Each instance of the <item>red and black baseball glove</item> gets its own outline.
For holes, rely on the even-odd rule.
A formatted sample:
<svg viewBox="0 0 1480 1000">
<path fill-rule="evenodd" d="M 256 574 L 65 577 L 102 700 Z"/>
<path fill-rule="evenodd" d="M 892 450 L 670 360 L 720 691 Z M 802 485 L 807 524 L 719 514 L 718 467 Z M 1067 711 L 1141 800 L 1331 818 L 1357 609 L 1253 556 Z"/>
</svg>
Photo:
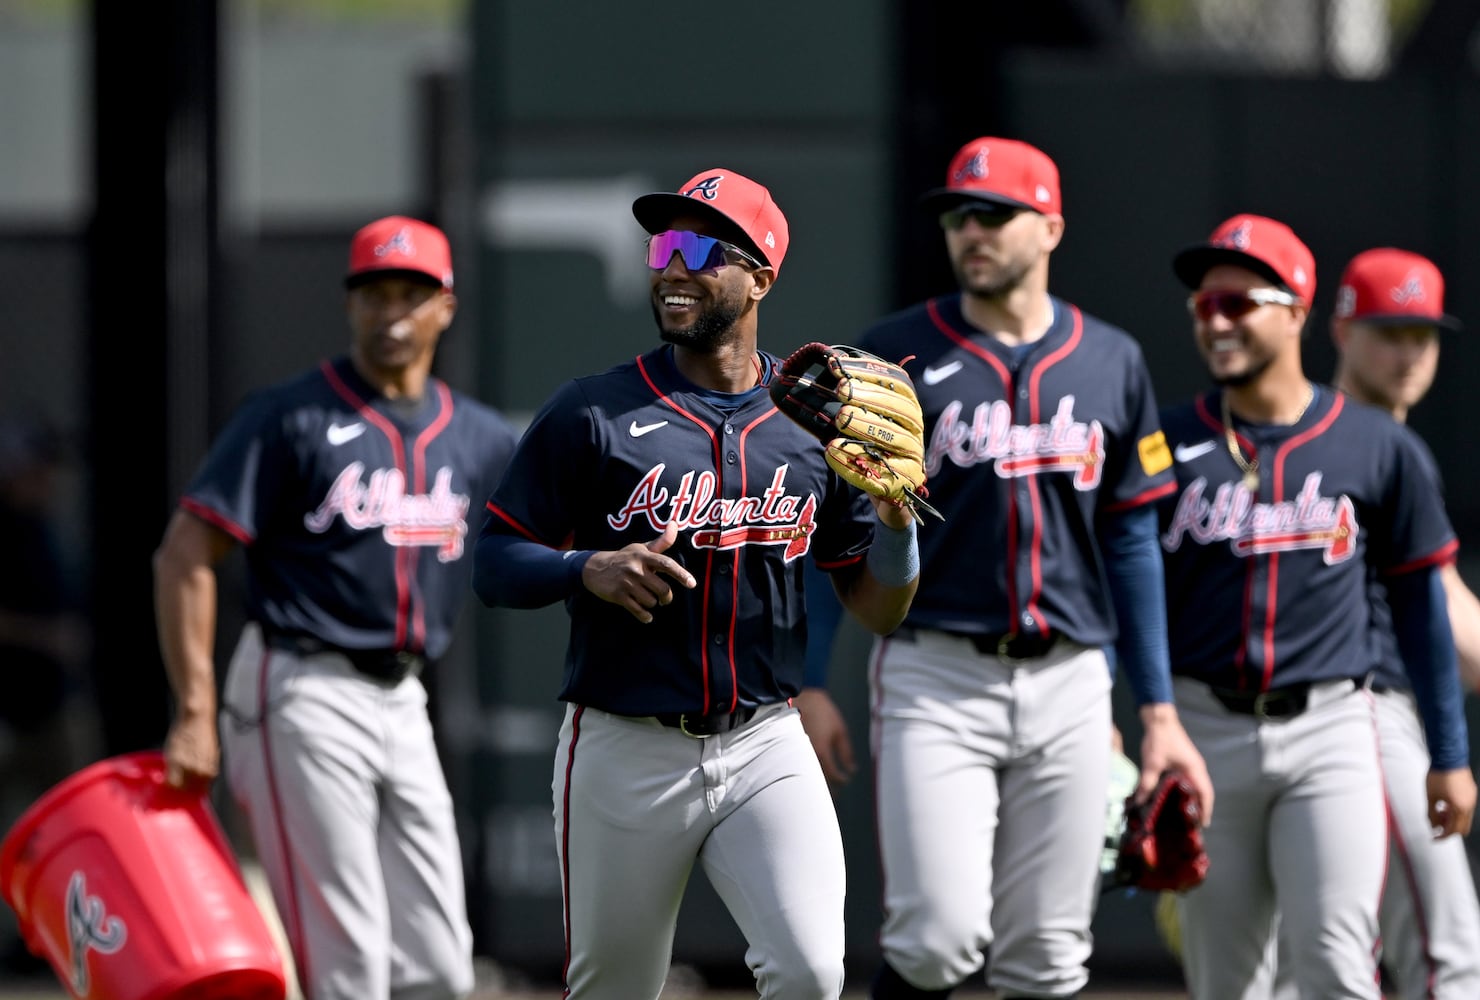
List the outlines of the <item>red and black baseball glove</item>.
<svg viewBox="0 0 1480 1000">
<path fill-rule="evenodd" d="M 1163 775 L 1150 797 L 1141 806 L 1134 805 L 1128 797 L 1125 806 L 1125 828 L 1120 838 L 1117 862 L 1104 889 L 1130 888 L 1184 892 L 1201 884 L 1208 873 L 1209 860 L 1204 848 L 1201 811 L 1191 784 L 1179 772 L 1169 771 Z"/>
</svg>

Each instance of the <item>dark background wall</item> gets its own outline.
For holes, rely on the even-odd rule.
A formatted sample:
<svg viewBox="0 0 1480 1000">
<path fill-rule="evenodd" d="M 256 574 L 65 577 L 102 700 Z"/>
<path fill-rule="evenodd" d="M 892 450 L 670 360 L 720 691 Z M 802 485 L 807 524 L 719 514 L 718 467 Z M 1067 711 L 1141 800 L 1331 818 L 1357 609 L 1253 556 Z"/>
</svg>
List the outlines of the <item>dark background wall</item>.
<svg viewBox="0 0 1480 1000">
<path fill-rule="evenodd" d="M 1067 233 L 1051 270 L 1054 291 L 1130 331 L 1142 342 L 1162 399 L 1181 399 L 1205 384 L 1169 258 L 1230 214 L 1251 210 L 1287 220 L 1316 252 L 1319 286 L 1306 363 L 1318 379 L 1332 370 L 1326 326 L 1341 264 L 1368 245 L 1398 244 L 1434 257 L 1450 279 L 1449 311 L 1480 325 L 1480 254 L 1470 236 L 1480 223 L 1480 86 L 1461 45 L 1474 28 L 1454 3 L 1434 2 L 1380 79 L 1340 79 L 1319 61 L 1273 68 L 1248 58 L 1159 58 L 1133 39 L 1127 6 L 1082 0 L 1020 5 L 864 0 L 845 6 L 801 2 L 757 10 L 632 12 L 625 6 L 582 0 L 559 7 L 491 1 L 467 7 L 463 61 L 437 71 L 398 71 L 399 115 L 345 87 L 319 101 L 287 71 L 264 75 L 305 106 L 300 127 L 339 142 L 334 109 L 377 122 L 370 154 L 409 161 L 410 185 L 325 210 L 306 195 L 275 212 L 222 211 L 218 179 L 245 168 L 218 145 L 242 99 L 220 78 L 234 51 L 227 5 L 180 0 L 141 12 L 160 48 L 143 72 L 107 4 L 89 5 L 90 90 L 97 95 L 87 197 L 80 212 L 0 219 L 5 403 L 37 398 L 74 426 L 81 444 L 73 538 L 91 558 L 102 754 L 159 743 L 168 707 L 149 614 L 147 556 L 200 449 L 245 391 L 341 349 L 347 343 L 337 286 L 347 234 L 373 216 L 404 210 L 441 222 L 453 237 L 463 308 L 438 364 L 441 375 L 522 418 L 564 378 L 626 359 L 654 342 L 630 200 L 721 164 L 764 180 L 790 218 L 794 243 L 762 328 L 763 345 L 780 354 L 808 339 L 844 340 L 878 313 L 951 288 L 937 227 L 914 211 L 914 197 L 940 181 L 951 152 L 977 134 L 1014 134 L 1048 150 L 1062 170 Z M 510 963 L 549 968 L 560 960 L 559 883 L 550 837 L 550 772 L 565 621 L 561 608 L 515 614 L 473 608 L 434 693 L 463 826 L 480 951 Z M 1480 538 L 1480 470 L 1470 461 L 1469 384 L 1480 363 L 1471 332 L 1446 338 L 1438 387 L 1412 418 L 1439 456 L 1461 541 Z M 849 961 L 870 969 L 878 919 L 870 776 L 866 769 L 836 798 L 850 855 Z M 1098 969 L 1176 976 L 1152 932 L 1148 898 L 1106 897 L 1096 924 Z M 696 877 L 675 948 L 678 959 L 735 972 L 743 944 L 701 875 Z M 864 635 L 846 625 L 834 652 L 834 690 L 865 747 Z M 259 169 L 284 186 L 318 168 L 296 132 L 288 155 Z M 384 36 L 367 37 L 355 66 L 368 79 L 387 61 Z M 354 32 L 333 27 L 303 38 L 293 66 Z M 241 623 L 228 606 L 219 629 L 224 651 Z M 1465 554 L 1461 567 L 1476 586 L 1480 570 Z"/>
</svg>

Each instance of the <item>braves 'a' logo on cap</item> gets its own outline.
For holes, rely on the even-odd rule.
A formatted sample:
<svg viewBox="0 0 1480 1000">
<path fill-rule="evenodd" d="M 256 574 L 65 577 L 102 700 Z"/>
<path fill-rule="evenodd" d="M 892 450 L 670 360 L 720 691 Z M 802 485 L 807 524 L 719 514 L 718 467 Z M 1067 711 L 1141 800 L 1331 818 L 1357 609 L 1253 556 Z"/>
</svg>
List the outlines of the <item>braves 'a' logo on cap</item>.
<svg viewBox="0 0 1480 1000">
<path fill-rule="evenodd" d="M 990 172 L 988 160 L 989 149 L 985 148 L 979 150 L 964 164 L 954 173 L 952 179 L 954 183 L 960 183 L 970 180 L 980 180 L 986 178 Z"/>
<path fill-rule="evenodd" d="M 1402 283 L 1392 289 L 1390 294 L 1395 304 L 1401 306 L 1425 302 L 1426 294 L 1420 271 L 1414 270 L 1407 275 Z"/>
<path fill-rule="evenodd" d="M 1231 248 L 1246 252 L 1252 244 L 1252 222 L 1246 220 L 1219 239 L 1214 241 L 1213 245 Z"/>
<path fill-rule="evenodd" d="M 416 256 L 416 247 L 411 238 L 409 227 L 402 226 L 392 238 L 385 243 L 376 245 L 373 253 L 378 257 L 384 257 L 394 253 L 398 253 L 403 256 L 412 257 Z"/>
<path fill-rule="evenodd" d="M 722 175 L 714 175 L 704 179 L 680 194 L 686 197 L 700 197 L 711 201 L 717 198 L 718 186 L 722 179 Z"/>
</svg>

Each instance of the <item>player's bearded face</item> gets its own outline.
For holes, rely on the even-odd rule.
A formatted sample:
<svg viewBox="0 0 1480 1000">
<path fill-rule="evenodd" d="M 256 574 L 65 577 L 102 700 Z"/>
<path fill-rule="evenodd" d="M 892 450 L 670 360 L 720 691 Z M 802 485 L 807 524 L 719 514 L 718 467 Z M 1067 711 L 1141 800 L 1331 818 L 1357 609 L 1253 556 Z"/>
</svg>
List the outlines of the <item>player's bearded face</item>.
<svg viewBox="0 0 1480 1000">
<path fill-rule="evenodd" d="M 959 287 L 967 294 L 980 298 L 999 299 L 1018 288 L 1042 255 L 1029 225 L 1035 222 L 1030 213 L 1023 213 L 1002 226 L 987 227 L 971 222 L 958 231 L 947 234 L 949 256 Z"/>
<path fill-rule="evenodd" d="M 709 283 L 713 294 L 700 302 L 690 318 L 686 320 L 667 315 L 658 299 L 651 304 L 662 341 L 703 353 L 712 353 L 721 345 L 738 336 L 735 329 L 737 321 L 752 304 L 745 295 L 743 287 L 733 283 L 716 281 Z"/>
</svg>

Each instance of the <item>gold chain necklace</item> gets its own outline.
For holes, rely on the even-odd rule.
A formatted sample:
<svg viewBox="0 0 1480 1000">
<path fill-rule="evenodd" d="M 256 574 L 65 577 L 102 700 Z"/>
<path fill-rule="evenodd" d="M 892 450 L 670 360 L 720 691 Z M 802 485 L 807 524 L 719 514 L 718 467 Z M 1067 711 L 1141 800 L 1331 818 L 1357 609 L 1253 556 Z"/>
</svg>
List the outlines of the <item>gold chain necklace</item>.
<svg viewBox="0 0 1480 1000">
<path fill-rule="evenodd" d="M 1232 422 L 1228 391 L 1224 389 L 1221 398 L 1221 414 L 1227 448 L 1230 455 L 1242 473 L 1242 486 L 1251 493 L 1256 493 L 1259 485 L 1259 464 L 1257 455 L 1251 459 L 1245 459 L 1238 441 Z M 1305 399 L 1300 409 L 1290 423 L 1295 425 L 1303 417 L 1314 399 L 1314 385 L 1307 380 L 1307 391 Z"/>
</svg>

